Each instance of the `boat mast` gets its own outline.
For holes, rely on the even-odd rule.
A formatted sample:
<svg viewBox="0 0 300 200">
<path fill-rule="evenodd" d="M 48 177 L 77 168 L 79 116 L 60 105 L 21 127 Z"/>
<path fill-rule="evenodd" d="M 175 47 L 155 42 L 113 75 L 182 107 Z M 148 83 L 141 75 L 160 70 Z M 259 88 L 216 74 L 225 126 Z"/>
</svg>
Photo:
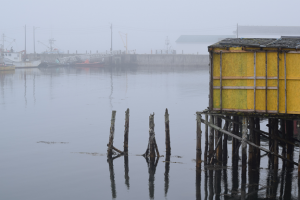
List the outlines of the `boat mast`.
<svg viewBox="0 0 300 200">
<path fill-rule="evenodd" d="M 26 54 L 26 24 L 25 26 L 25 56 Z"/>
</svg>

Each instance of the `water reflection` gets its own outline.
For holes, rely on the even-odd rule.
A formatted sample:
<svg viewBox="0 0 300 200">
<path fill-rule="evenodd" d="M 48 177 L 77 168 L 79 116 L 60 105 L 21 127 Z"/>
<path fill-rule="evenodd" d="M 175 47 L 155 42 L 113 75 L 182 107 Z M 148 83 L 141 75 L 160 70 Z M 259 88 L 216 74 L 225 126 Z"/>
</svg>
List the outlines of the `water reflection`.
<svg viewBox="0 0 300 200">
<path fill-rule="evenodd" d="M 165 163 L 165 167 L 164 180 L 165 184 L 164 189 L 165 197 L 167 197 L 168 190 L 169 188 L 169 179 L 170 163 L 170 155 L 166 155 Z"/>
<path fill-rule="evenodd" d="M 159 157 L 157 157 L 155 162 L 150 159 L 150 161 L 147 156 L 144 156 L 145 159 L 147 163 L 149 176 L 148 182 L 149 188 L 149 197 L 150 199 L 154 199 L 155 185 L 154 183 L 155 179 L 155 175 L 156 169 L 159 159 Z"/>
</svg>

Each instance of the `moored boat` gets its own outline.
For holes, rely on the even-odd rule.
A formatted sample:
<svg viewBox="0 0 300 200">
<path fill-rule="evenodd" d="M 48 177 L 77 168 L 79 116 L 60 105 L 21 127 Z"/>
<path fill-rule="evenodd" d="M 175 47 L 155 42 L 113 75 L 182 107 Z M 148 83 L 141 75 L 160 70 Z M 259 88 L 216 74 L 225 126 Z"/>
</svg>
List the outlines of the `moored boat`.
<svg viewBox="0 0 300 200">
<path fill-rule="evenodd" d="M 28 68 L 37 67 L 41 64 L 41 60 L 35 60 L 31 61 L 27 59 L 25 52 L 25 51 L 18 52 L 14 52 L 8 51 L 10 52 L 4 52 L 2 53 L 3 61 L 6 63 L 8 63 L 15 66 L 15 68 Z"/>
<path fill-rule="evenodd" d="M 15 70 L 15 66 L 13 65 L 7 65 L 3 63 L 0 63 L 0 71 L 4 71 Z"/>
<path fill-rule="evenodd" d="M 86 62 L 80 63 L 75 63 L 75 66 L 86 67 L 104 67 L 104 62 L 96 62 L 90 63 L 88 58 L 87 60 L 84 61 Z"/>
</svg>

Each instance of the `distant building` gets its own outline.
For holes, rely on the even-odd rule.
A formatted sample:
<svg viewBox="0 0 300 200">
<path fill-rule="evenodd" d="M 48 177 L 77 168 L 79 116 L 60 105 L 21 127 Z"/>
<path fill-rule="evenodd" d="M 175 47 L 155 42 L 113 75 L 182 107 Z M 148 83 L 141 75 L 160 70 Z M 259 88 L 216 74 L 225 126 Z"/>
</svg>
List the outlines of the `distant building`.
<svg viewBox="0 0 300 200">
<path fill-rule="evenodd" d="M 294 35 L 296 36 L 300 36 L 300 26 L 238 26 L 238 33 L 239 37 L 246 36 L 261 36 L 259 35 L 275 36 L 279 37 L 284 36 L 290 36 Z M 236 30 L 232 32 L 236 35 L 237 31 Z"/>
<path fill-rule="evenodd" d="M 203 54 L 208 54 L 207 46 L 208 46 L 213 43 L 215 43 L 226 38 L 234 38 L 237 36 L 235 35 L 181 35 L 175 42 L 176 44 L 174 49 L 175 49 L 177 54 L 181 54 L 183 50 L 184 55 L 185 54 L 198 54 L 196 53 Z"/>
</svg>

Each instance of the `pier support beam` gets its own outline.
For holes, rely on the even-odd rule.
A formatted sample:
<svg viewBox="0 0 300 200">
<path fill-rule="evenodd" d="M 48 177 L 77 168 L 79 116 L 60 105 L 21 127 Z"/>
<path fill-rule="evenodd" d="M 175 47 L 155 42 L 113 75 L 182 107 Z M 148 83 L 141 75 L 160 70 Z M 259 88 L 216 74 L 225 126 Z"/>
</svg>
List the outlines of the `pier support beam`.
<svg viewBox="0 0 300 200">
<path fill-rule="evenodd" d="M 209 143 L 209 157 L 208 161 L 210 161 L 213 156 L 214 152 L 214 128 L 210 127 Z M 210 123 L 213 124 L 214 124 L 214 116 L 210 115 Z"/>
<path fill-rule="evenodd" d="M 223 144 L 223 149 L 222 153 L 223 165 L 226 166 L 227 164 L 228 151 L 227 146 L 228 135 L 226 134 L 224 135 Z M 224 129 L 225 131 L 229 131 L 229 121 L 227 120 L 225 120 Z M 228 117 L 227 115 L 226 118 L 230 119 L 229 115 Z"/>
<path fill-rule="evenodd" d="M 201 152 L 202 154 L 201 149 L 201 132 L 202 134 L 201 127 L 201 114 L 197 114 L 197 138 L 196 136 L 197 140 L 197 144 L 196 153 L 197 151 L 196 155 L 197 153 L 196 158 L 196 167 L 199 169 L 201 166 Z"/>
<path fill-rule="evenodd" d="M 273 120 L 273 127 L 274 131 L 273 132 L 274 136 L 278 137 L 278 119 L 276 118 L 274 119 Z M 274 139 L 273 142 L 273 150 L 275 154 L 278 154 L 278 140 Z M 273 169 L 277 172 L 278 168 L 278 157 L 274 156 L 273 157 L 273 161 L 274 161 L 273 165 Z"/>
<path fill-rule="evenodd" d="M 255 158 L 256 168 L 259 167 L 260 163 L 260 160 L 261 156 L 260 151 L 259 149 L 255 149 Z M 256 137 L 255 138 L 255 144 L 258 146 L 260 146 L 260 134 L 259 132 L 255 132 Z M 255 129 L 259 131 L 260 131 L 260 118 L 256 117 L 255 120 Z"/>
<path fill-rule="evenodd" d="M 216 155 L 216 159 L 218 162 L 218 163 L 222 162 L 222 135 L 223 135 L 220 131 L 216 130 L 215 129 L 216 137 L 215 141 Z M 216 117 L 216 123 L 218 127 L 222 128 L 222 119 L 218 117 Z M 217 145 L 218 141 L 220 141 L 219 144 L 218 143 Z"/>
<path fill-rule="evenodd" d="M 205 144 L 204 159 L 204 163 L 207 164 L 208 150 L 208 126 L 209 125 L 205 124 Z M 205 114 L 205 121 L 208 121 L 208 116 L 209 115 Z"/>
<path fill-rule="evenodd" d="M 247 117 L 243 117 L 242 120 L 242 124 L 243 122 L 242 127 L 242 172 L 243 176 L 247 177 L 246 176 L 247 162 L 247 133 L 248 128 L 247 130 L 247 127 L 248 121 Z"/>
<path fill-rule="evenodd" d="M 291 139 L 293 136 L 293 131 L 294 133 L 293 126 L 293 121 L 291 120 L 286 120 L 286 129 L 287 133 L 286 131 L 287 140 L 291 141 Z M 293 160 L 294 146 L 290 144 L 287 144 L 287 159 L 289 160 Z M 288 168 L 293 168 L 293 165 L 290 163 L 288 162 L 286 163 Z"/>
<path fill-rule="evenodd" d="M 254 133 L 254 119 L 255 118 L 251 117 L 249 119 L 249 140 L 257 145 L 255 136 L 256 138 L 256 133 Z M 248 164 L 250 168 L 254 167 L 255 159 L 254 154 L 255 156 L 255 150 L 258 150 L 250 145 L 249 147 L 249 151 Z"/>
</svg>

